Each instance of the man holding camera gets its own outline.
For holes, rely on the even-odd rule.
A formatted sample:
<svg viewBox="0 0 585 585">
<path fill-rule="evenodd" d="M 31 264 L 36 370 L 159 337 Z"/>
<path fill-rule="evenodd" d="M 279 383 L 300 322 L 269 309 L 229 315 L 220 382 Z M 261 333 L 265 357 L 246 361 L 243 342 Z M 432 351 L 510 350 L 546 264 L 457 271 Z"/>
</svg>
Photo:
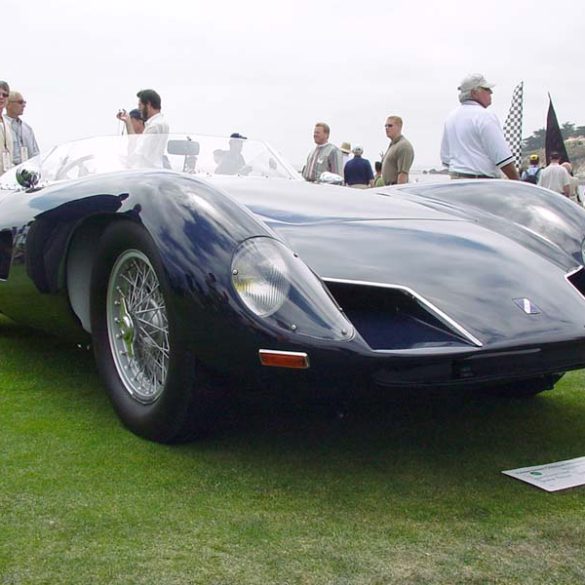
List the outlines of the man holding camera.
<svg viewBox="0 0 585 585">
<path fill-rule="evenodd" d="M 144 121 L 144 129 L 140 140 L 133 154 L 133 159 L 137 166 L 143 166 L 160 168 L 164 167 L 164 155 L 169 127 L 161 112 L 161 99 L 159 94 L 151 89 L 138 91 L 137 96 L 139 98 L 138 107 Z M 129 135 L 137 133 L 129 115 L 124 109 L 117 113 L 117 118 L 125 123 Z"/>
<path fill-rule="evenodd" d="M 142 134 L 144 131 L 144 120 L 141 113 L 139 109 L 135 108 L 126 114 L 126 111 L 122 109 L 118 111 L 117 117 L 120 121 L 124 122 L 127 134 Z"/>
</svg>

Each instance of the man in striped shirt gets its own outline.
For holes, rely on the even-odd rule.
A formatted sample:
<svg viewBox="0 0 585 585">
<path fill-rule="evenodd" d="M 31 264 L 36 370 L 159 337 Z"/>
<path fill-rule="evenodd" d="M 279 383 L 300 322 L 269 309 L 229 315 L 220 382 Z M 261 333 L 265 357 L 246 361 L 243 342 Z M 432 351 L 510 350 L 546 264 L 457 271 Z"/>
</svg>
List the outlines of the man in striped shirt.
<svg viewBox="0 0 585 585">
<path fill-rule="evenodd" d="M 6 120 L 11 124 L 13 143 L 13 163 L 16 165 L 26 160 L 39 154 L 39 148 L 32 127 L 25 122 L 21 118 L 27 103 L 20 92 L 15 91 L 11 91 L 9 95 L 8 102 L 6 108 Z"/>
<path fill-rule="evenodd" d="M 309 155 L 306 163 L 302 170 L 302 174 L 305 180 L 312 182 L 318 182 L 320 177 L 323 172 L 331 172 L 343 176 L 342 158 L 342 154 L 338 147 L 328 142 L 330 131 L 329 127 L 326 123 L 320 122 L 315 125 L 313 137 L 316 147 Z"/>
</svg>

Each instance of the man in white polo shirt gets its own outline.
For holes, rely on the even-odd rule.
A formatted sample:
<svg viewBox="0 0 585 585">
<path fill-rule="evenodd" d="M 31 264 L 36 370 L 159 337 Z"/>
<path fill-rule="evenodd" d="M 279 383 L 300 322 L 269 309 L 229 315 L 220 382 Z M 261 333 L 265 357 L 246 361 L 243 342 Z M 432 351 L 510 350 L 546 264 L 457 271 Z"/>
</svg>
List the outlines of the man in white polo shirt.
<svg viewBox="0 0 585 585">
<path fill-rule="evenodd" d="M 504 137 L 500 123 L 496 115 L 486 109 L 492 104 L 492 83 L 487 82 L 482 74 L 473 74 L 464 78 L 458 88 L 460 106 L 449 115 L 445 123 L 441 147 L 441 161 L 449 170 L 451 178 L 501 178 L 501 170 L 509 179 L 518 180 L 519 177 L 511 151 Z"/>
</svg>

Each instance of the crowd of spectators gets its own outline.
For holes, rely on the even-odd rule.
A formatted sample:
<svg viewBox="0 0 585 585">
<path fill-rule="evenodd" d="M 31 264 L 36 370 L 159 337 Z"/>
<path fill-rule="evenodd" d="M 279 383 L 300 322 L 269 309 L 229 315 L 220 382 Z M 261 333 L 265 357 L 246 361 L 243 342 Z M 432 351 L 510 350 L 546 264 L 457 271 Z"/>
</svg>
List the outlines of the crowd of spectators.
<svg viewBox="0 0 585 585">
<path fill-rule="evenodd" d="M 530 166 L 520 176 L 512 152 L 504 137 L 501 125 L 496 115 L 488 109 L 492 102 L 493 84 L 480 74 L 472 74 L 465 77 L 458 87 L 460 105 L 446 118 L 440 149 L 441 161 L 452 179 L 486 179 L 507 177 L 512 180 L 521 180 L 540 185 L 578 201 L 577 180 L 573 177 L 570 163 L 562 161 L 558 153 L 552 153 L 550 164 L 542 169 L 538 155 L 530 155 Z M 385 120 L 384 129 L 389 142 L 386 150 L 374 164 L 374 169 L 364 154 L 363 146 L 343 141 L 339 147 L 329 141 L 331 127 L 325 122 L 316 122 L 313 133 L 314 147 L 308 155 L 301 174 L 308 182 L 322 182 L 327 179 L 360 189 L 408 183 L 414 158 L 414 147 L 402 133 L 403 121 L 400 116 L 390 115 Z M 40 152 L 34 132 L 22 118 L 27 103 L 21 92 L 12 90 L 5 81 L 0 81 L 0 174 Z M 150 135 L 150 139 L 137 142 L 134 154 L 157 166 L 164 165 L 165 135 L 169 133 L 169 127 L 161 111 L 161 97 L 155 90 L 148 89 L 137 92 L 138 107 L 128 112 L 121 110 L 116 114 L 128 135 Z M 235 132 L 230 138 L 230 150 L 218 154 L 218 173 L 233 174 L 232 167 L 242 168 L 241 150 L 244 137 Z"/>
</svg>

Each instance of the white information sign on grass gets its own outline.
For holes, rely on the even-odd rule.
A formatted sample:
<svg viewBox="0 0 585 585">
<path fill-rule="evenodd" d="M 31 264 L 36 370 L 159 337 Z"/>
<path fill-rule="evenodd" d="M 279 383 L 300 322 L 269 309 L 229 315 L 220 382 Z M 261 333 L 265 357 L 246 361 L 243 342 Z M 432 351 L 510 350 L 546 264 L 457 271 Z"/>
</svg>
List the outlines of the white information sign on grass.
<svg viewBox="0 0 585 585">
<path fill-rule="evenodd" d="M 557 491 L 575 487 L 585 485 L 585 456 L 573 459 L 547 464 L 504 471 L 501 473 L 533 485 L 549 492 Z"/>
</svg>

